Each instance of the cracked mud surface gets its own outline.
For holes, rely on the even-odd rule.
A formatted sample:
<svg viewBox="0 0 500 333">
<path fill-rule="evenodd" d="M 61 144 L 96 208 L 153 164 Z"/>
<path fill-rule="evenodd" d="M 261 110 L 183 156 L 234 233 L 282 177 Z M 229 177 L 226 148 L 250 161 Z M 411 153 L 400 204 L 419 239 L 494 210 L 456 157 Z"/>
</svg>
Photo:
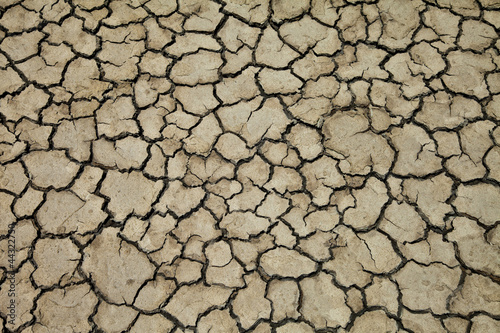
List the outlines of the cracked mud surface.
<svg viewBox="0 0 500 333">
<path fill-rule="evenodd" d="M 1 0 L 0 7 L 0 323 L 4 332 L 41 333 L 66 332 L 188 332 L 211 333 L 409 332 L 488 333 L 500 330 L 500 1 L 491 0 Z M 9 256 L 8 245 L 15 239 L 15 257 Z M 15 320 L 7 306 L 15 301 Z"/>
</svg>

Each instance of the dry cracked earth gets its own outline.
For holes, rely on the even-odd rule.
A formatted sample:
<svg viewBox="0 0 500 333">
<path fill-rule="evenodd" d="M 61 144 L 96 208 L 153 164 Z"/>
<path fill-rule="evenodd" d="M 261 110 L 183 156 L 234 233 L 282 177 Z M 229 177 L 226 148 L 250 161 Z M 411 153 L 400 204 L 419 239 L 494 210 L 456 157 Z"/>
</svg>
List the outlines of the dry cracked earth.
<svg viewBox="0 0 500 333">
<path fill-rule="evenodd" d="M 4 332 L 40 333 L 93 332 L 254 333 L 377 332 L 500 333 L 500 1 L 494 0 L 46 0 L 0 0 L 0 321 Z"/>
</svg>

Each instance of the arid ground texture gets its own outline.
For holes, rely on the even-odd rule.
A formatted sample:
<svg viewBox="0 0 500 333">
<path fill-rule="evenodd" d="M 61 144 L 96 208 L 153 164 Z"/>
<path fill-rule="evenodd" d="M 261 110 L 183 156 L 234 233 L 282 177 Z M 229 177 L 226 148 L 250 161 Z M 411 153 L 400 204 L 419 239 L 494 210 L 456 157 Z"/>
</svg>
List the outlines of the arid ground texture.
<svg viewBox="0 0 500 333">
<path fill-rule="evenodd" d="M 0 325 L 5 333 L 241 333 L 349 333 L 499 333 L 500 323 L 500 0 L 0 0 Z"/>
</svg>

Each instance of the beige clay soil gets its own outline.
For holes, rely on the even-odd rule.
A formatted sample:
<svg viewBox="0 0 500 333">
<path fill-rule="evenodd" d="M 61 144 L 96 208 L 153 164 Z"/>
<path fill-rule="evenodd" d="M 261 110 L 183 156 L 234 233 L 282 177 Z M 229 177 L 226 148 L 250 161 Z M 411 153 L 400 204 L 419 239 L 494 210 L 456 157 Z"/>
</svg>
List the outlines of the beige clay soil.
<svg viewBox="0 0 500 333">
<path fill-rule="evenodd" d="M 128 332 L 133 333 L 238 333 L 389 332 L 500 333 L 500 1 L 491 0 L 0 0 L 0 325 L 6 333 Z"/>
</svg>

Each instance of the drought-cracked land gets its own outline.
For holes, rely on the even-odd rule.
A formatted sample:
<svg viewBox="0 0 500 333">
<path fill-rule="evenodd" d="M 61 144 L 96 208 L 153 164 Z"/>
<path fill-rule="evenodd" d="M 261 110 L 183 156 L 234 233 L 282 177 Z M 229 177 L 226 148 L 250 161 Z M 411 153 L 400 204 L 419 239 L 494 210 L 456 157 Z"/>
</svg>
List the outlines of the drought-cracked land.
<svg viewBox="0 0 500 333">
<path fill-rule="evenodd" d="M 500 333 L 500 0 L 0 0 L 0 323 L 5 333 L 129 333 L 311 333 L 315 332 L 360 333 Z"/>
</svg>

